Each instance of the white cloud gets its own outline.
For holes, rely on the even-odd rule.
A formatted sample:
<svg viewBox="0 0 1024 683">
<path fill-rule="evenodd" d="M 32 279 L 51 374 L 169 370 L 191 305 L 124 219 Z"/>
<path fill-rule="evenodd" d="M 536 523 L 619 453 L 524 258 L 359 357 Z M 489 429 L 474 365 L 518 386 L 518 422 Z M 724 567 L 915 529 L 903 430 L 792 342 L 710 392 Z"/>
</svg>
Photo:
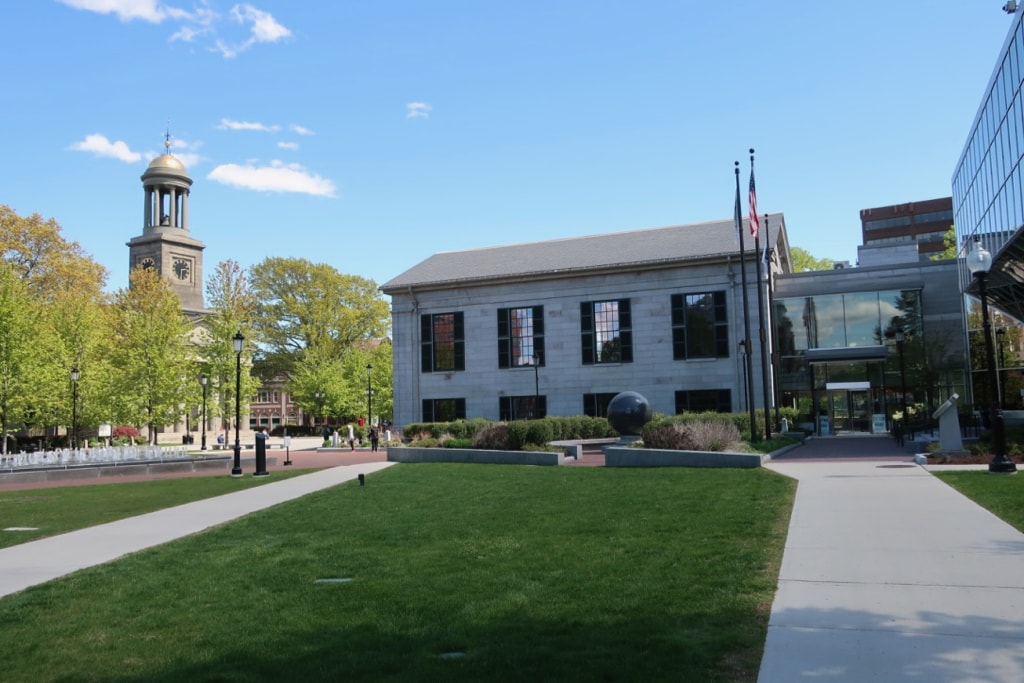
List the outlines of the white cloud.
<svg viewBox="0 0 1024 683">
<path fill-rule="evenodd" d="M 101 157 L 111 157 L 129 163 L 138 162 L 142 157 L 140 153 L 131 151 L 127 143 L 120 141 L 113 142 L 103 135 L 99 134 L 86 135 L 85 140 L 71 144 L 69 150 L 89 152 Z"/>
<path fill-rule="evenodd" d="M 225 118 L 222 118 L 217 128 L 221 129 L 234 130 L 259 131 L 266 132 L 276 132 L 280 130 L 280 126 L 263 124 L 258 122 L 253 122 L 237 121 Z"/>
<path fill-rule="evenodd" d="M 291 131 L 297 134 L 311 136 L 316 134 L 312 130 L 296 124 L 291 124 L 289 127 Z"/>
<path fill-rule="evenodd" d="M 77 9 L 103 14 L 114 14 L 122 21 L 126 22 L 139 19 L 153 23 L 159 23 L 176 13 L 178 11 L 162 6 L 158 0 L 57 0 L 68 6 Z"/>
<path fill-rule="evenodd" d="M 229 12 L 229 19 L 236 24 L 240 24 L 247 29 L 248 37 L 238 42 L 232 42 L 217 35 L 217 26 L 224 19 L 221 15 L 204 4 L 191 11 L 164 4 L 159 0 L 57 0 L 71 8 L 103 14 L 113 14 L 123 22 L 138 20 L 154 23 L 173 21 L 180 24 L 168 40 L 193 43 L 206 36 L 214 45 L 211 50 L 218 52 L 226 58 L 232 58 L 259 43 L 276 43 L 292 36 L 291 30 L 281 24 L 269 13 L 245 3 L 235 4 Z"/>
<path fill-rule="evenodd" d="M 276 21 L 270 13 L 258 9 L 248 4 L 237 4 L 231 9 L 230 16 L 237 23 L 250 26 L 250 37 L 239 44 L 231 44 L 226 41 L 218 39 L 215 44 L 217 50 L 226 58 L 233 58 L 258 43 L 276 43 L 293 35 L 290 30 Z"/>
<path fill-rule="evenodd" d="M 276 146 L 280 148 L 294 151 L 299 149 L 299 144 L 294 142 L 289 142 L 279 141 Z"/>
<path fill-rule="evenodd" d="M 286 164 L 280 161 L 274 161 L 268 166 L 225 164 L 218 166 L 211 171 L 207 179 L 240 188 L 260 191 L 298 193 L 327 197 L 336 197 L 336 188 L 332 181 L 310 173 L 298 164 Z"/>
<path fill-rule="evenodd" d="M 407 118 L 429 118 L 429 115 L 432 110 L 432 106 L 430 104 L 423 102 L 411 102 L 406 104 L 407 110 Z"/>
<path fill-rule="evenodd" d="M 274 43 L 291 36 L 291 31 L 276 21 L 269 13 L 259 10 L 248 4 L 240 4 L 234 6 L 231 11 L 232 18 L 239 23 L 251 23 L 252 41 Z"/>
</svg>

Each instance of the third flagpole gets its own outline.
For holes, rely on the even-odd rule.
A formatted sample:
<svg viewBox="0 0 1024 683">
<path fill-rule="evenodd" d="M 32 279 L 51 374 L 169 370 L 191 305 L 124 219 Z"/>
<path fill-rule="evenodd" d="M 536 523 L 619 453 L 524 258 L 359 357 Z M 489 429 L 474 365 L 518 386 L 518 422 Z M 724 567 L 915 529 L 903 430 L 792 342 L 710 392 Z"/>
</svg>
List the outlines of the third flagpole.
<svg viewBox="0 0 1024 683">
<path fill-rule="evenodd" d="M 772 429 L 772 423 L 770 415 L 770 407 L 768 341 L 765 326 L 765 315 L 764 294 L 762 272 L 762 261 L 763 257 L 760 247 L 760 228 L 757 210 L 754 168 L 754 149 L 750 147 L 749 208 L 749 228 L 755 239 L 756 282 L 758 303 L 759 337 L 760 342 L 763 403 L 765 424 L 765 439 L 771 439 Z M 766 241 L 771 239 L 766 231 Z M 767 232 L 767 219 L 764 227 Z"/>
<path fill-rule="evenodd" d="M 750 421 L 751 442 L 759 441 L 760 435 L 756 422 L 756 416 L 754 402 L 753 380 L 752 349 L 750 334 L 750 315 L 744 252 L 744 236 L 742 232 L 742 222 L 740 205 L 739 162 L 735 161 L 735 170 L 736 193 L 735 202 L 735 220 L 739 244 L 739 256 L 741 275 L 742 299 L 744 327 L 744 337 L 743 344 L 745 353 L 746 375 L 748 379 L 746 388 L 748 409 Z"/>
</svg>

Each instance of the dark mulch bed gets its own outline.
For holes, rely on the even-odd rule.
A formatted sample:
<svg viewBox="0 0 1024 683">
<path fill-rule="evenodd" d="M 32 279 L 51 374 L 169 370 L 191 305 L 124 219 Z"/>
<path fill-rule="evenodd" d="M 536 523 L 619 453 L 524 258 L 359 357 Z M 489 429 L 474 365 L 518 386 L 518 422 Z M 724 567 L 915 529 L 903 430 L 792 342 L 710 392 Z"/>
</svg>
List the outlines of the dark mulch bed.
<svg viewBox="0 0 1024 683">
<path fill-rule="evenodd" d="M 991 462 L 993 457 L 991 454 L 979 455 L 970 454 L 966 455 L 942 454 L 932 454 L 927 454 L 929 464 L 967 464 L 986 465 Z M 1016 464 L 1024 464 L 1024 456 L 1020 455 L 1008 455 L 1009 459 Z"/>
</svg>

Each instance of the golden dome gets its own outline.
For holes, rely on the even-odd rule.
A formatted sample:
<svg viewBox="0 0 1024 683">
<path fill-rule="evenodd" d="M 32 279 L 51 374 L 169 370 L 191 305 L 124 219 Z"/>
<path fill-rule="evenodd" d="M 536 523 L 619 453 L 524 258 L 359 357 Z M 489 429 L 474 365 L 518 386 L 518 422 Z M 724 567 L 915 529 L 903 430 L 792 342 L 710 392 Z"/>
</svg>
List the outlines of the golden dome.
<svg viewBox="0 0 1024 683">
<path fill-rule="evenodd" d="M 182 162 L 172 155 L 168 153 L 167 153 L 155 158 L 148 166 L 149 169 L 170 169 L 185 172 L 185 168 Z"/>
</svg>

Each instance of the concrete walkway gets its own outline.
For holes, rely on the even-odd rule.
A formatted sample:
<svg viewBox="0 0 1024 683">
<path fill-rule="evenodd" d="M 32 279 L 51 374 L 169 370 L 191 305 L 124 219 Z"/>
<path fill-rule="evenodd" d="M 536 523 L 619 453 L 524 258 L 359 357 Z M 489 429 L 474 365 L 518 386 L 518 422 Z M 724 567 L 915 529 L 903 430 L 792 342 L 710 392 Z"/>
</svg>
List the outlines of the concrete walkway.
<svg viewBox="0 0 1024 683">
<path fill-rule="evenodd" d="M 925 467 L 914 466 L 903 451 L 893 450 L 892 440 L 835 438 L 810 441 L 802 455 L 769 463 L 767 467 L 799 481 L 758 683 L 792 683 L 796 681 L 914 681 L 919 682 L 1024 681 L 1024 535 L 932 476 Z"/>
<path fill-rule="evenodd" d="M 87 567 L 111 561 L 123 556 L 219 525 L 256 511 L 358 478 L 359 473 L 369 474 L 390 466 L 389 462 L 373 462 L 334 467 L 236 492 L 31 542 L 0 549 L 0 597 L 4 596 Z"/>
</svg>

